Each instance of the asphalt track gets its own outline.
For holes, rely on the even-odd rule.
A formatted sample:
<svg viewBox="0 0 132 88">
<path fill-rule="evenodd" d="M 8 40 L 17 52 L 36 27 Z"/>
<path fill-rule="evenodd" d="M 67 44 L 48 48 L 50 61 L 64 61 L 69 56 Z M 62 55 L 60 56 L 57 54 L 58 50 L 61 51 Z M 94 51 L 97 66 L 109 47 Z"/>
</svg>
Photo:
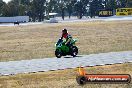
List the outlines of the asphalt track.
<svg viewBox="0 0 132 88">
<path fill-rule="evenodd" d="M 43 72 L 47 71 L 56 70 L 66 69 L 75 68 L 81 66 L 85 67 L 88 66 L 93 66 L 102 65 L 113 64 L 129 62 L 132 62 L 132 51 L 123 51 L 121 52 L 114 52 L 104 53 L 96 54 L 84 55 L 80 55 L 74 58 L 70 56 L 68 56 L 60 58 L 50 58 L 36 59 L 30 60 L 14 61 L 4 62 L 0 62 L 0 75 L 12 75 L 22 73 Z"/>
</svg>

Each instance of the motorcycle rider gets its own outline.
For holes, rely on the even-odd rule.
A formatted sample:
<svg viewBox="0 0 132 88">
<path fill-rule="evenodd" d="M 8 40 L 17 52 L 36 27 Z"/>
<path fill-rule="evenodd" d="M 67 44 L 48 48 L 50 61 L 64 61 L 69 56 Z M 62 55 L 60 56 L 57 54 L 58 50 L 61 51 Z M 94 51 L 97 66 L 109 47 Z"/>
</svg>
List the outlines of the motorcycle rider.
<svg viewBox="0 0 132 88">
<path fill-rule="evenodd" d="M 65 46 L 66 45 L 71 48 L 72 47 L 71 43 L 72 39 L 72 36 L 68 33 L 67 29 L 63 29 L 62 31 L 62 35 L 61 39 L 65 38 L 66 40 Z"/>
</svg>

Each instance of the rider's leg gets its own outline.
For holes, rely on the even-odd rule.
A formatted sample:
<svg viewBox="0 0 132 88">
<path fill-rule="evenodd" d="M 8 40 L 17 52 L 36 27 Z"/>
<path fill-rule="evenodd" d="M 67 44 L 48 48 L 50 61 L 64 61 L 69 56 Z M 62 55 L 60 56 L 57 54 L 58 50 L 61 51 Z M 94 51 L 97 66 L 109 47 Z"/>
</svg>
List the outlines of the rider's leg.
<svg viewBox="0 0 132 88">
<path fill-rule="evenodd" d="M 72 44 L 69 42 L 65 45 L 68 46 L 70 48 L 72 48 Z"/>
</svg>

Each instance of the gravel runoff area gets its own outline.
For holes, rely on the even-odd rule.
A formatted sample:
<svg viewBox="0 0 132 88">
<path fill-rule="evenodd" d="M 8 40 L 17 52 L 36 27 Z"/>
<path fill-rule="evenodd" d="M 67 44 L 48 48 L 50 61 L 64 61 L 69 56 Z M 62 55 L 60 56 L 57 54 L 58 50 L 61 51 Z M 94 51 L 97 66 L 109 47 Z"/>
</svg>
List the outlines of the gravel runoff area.
<svg viewBox="0 0 132 88">
<path fill-rule="evenodd" d="M 12 75 L 20 73 L 24 73 L 37 72 L 41 72 L 55 70 L 66 69 L 71 68 L 75 68 L 81 66 L 85 67 L 88 66 L 95 66 L 99 65 L 114 64 L 119 63 L 132 62 L 132 51 L 122 51 L 120 52 L 116 52 L 102 53 L 98 54 L 82 55 L 78 56 L 74 58 L 69 56 L 68 56 L 61 58 L 53 58 L 37 59 L 30 60 L 14 61 L 4 62 L 0 62 L 0 75 Z"/>
</svg>

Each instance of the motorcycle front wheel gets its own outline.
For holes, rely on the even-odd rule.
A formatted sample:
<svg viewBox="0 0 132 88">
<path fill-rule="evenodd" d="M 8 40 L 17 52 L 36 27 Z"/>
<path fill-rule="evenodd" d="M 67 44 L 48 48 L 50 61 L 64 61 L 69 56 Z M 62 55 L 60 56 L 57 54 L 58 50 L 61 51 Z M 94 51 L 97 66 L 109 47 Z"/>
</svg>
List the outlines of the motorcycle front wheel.
<svg viewBox="0 0 132 88">
<path fill-rule="evenodd" d="M 62 57 L 62 53 L 58 48 L 57 50 L 56 48 L 55 55 L 57 58 L 61 58 Z"/>
<path fill-rule="evenodd" d="M 73 46 L 71 50 L 71 55 L 74 57 L 76 57 L 78 53 L 78 48 L 75 46 Z"/>
</svg>

